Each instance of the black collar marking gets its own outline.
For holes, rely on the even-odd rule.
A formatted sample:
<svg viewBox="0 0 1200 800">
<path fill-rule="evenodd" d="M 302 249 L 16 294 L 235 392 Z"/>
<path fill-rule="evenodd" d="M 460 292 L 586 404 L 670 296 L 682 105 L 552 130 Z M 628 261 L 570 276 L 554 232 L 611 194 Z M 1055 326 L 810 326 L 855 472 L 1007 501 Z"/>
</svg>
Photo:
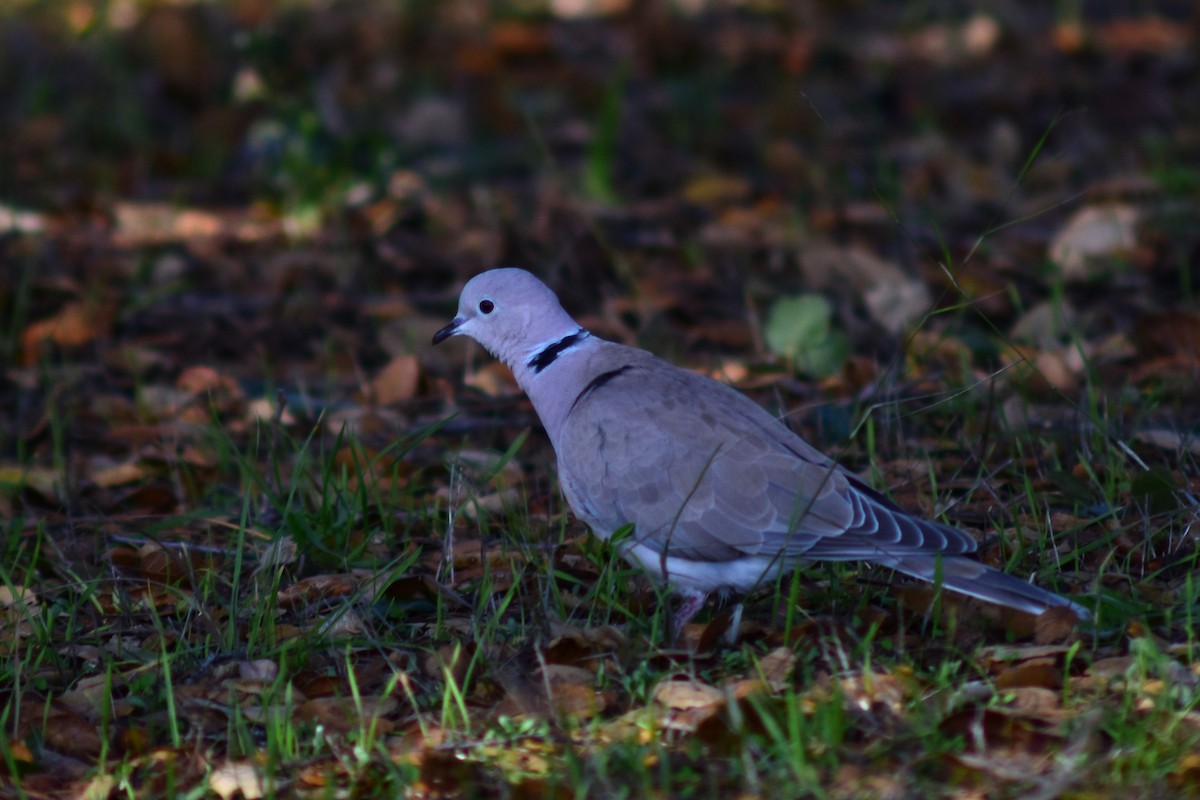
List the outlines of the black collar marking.
<svg viewBox="0 0 1200 800">
<path fill-rule="evenodd" d="M 590 334 L 581 327 L 576 331 L 549 345 L 529 359 L 527 366 L 533 370 L 535 374 L 539 373 L 555 361 L 563 352 L 577 344 Z"/>
</svg>

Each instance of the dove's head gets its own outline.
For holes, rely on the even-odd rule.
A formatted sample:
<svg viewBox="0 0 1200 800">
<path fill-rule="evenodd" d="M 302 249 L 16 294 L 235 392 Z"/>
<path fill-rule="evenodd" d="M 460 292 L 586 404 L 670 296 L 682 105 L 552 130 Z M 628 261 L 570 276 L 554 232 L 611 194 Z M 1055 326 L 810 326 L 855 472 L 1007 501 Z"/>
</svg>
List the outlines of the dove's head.
<svg viewBox="0 0 1200 800">
<path fill-rule="evenodd" d="M 471 279 L 462 289 L 456 317 L 433 336 L 433 343 L 437 344 L 452 336 L 463 335 L 469 336 L 511 367 L 535 357 L 549 346 L 582 329 L 562 308 L 555 294 L 535 276 L 525 270 L 514 268 L 499 268 L 484 272 Z"/>
</svg>

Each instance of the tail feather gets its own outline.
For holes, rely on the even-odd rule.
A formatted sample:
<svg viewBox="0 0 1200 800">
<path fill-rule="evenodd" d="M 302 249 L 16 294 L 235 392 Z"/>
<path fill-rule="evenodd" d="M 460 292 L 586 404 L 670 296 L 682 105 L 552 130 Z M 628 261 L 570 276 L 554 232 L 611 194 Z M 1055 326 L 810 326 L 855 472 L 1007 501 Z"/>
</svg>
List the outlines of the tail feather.
<svg viewBox="0 0 1200 800">
<path fill-rule="evenodd" d="M 876 562 L 903 573 L 933 583 L 938 583 L 945 588 L 965 595 L 1037 615 L 1052 607 L 1068 607 L 1082 620 L 1091 619 L 1091 613 L 1081 605 L 1049 591 L 973 560 L 955 556 L 936 557 L 924 554 L 895 556 Z"/>
</svg>

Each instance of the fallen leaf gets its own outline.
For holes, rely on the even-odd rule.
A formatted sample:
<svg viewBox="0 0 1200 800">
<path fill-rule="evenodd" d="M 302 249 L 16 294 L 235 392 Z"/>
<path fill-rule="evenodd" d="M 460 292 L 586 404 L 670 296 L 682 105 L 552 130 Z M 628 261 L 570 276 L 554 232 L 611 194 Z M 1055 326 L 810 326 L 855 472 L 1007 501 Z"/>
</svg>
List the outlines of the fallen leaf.
<svg viewBox="0 0 1200 800">
<path fill-rule="evenodd" d="M 778 693 L 784 691 L 791 683 L 792 675 L 798 660 L 797 656 L 790 647 L 777 647 L 759 660 L 758 667 L 759 672 L 772 691 Z"/>
<path fill-rule="evenodd" d="M 365 576 L 358 573 L 341 573 L 307 577 L 280 591 L 276 600 L 281 608 L 295 608 L 335 598 L 342 598 L 350 596 L 359 590 Z"/>
<path fill-rule="evenodd" d="M 464 380 L 464 384 L 480 391 L 490 397 L 501 397 L 514 395 L 520 393 L 520 389 L 508 367 L 499 361 L 492 361 L 481 366 L 467 375 Z"/>
<path fill-rule="evenodd" d="M 204 366 L 193 366 L 182 371 L 176 380 L 176 388 L 191 395 L 208 395 L 217 399 L 223 404 L 242 399 L 244 395 L 240 387 L 234 379 L 221 373 L 212 367 Z"/>
<path fill-rule="evenodd" d="M 744 176 L 733 174 L 705 174 L 693 178 L 683 188 L 682 195 L 687 202 L 705 206 L 730 204 L 746 200 L 752 188 Z"/>
<path fill-rule="evenodd" d="M 873 320 L 888 333 L 898 335 L 929 312 L 932 306 L 932 299 L 923 281 L 906 273 L 897 265 L 880 257 L 864 246 L 845 247 L 827 242 L 807 244 L 801 253 L 801 268 L 809 287 L 824 292 L 833 292 L 848 300 L 866 304 Z"/>
<path fill-rule="evenodd" d="M 1110 273 L 1113 268 L 1112 260 L 1122 257 L 1131 252 L 1136 243 L 1139 214 L 1136 208 L 1130 205 L 1116 203 L 1084 207 L 1074 214 L 1049 245 L 1048 254 L 1050 259 L 1059 265 L 1064 278 L 1076 281 Z"/>
<path fill-rule="evenodd" d="M 98 468 L 91 475 L 91 481 L 100 488 L 107 488 L 139 482 L 152 473 L 145 465 L 138 461 L 132 461 Z"/>
<path fill-rule="evenodd" d="M 208 788 L 224 800 L 229 800 L 238 795 L 247 800 L 257 800 L 265 796 L 264 782 L 259 767 L 249 761 L 227 762 L 214 768 L 208 779 Z"/>
<path fill-rule="evenodd" d="M 1063 671 L 1060 665 L 1051 660 L 1041 659 L 1028 661 L 1004 669 L 995 678 L 995 684 L 998 689 L 1011 689 L 1021 687 L 1034 687 L 1050 689 L 1057 689 L 1062 687 Z"/>
<path fill-rule="evenodd" d="M 54 702 L 46 712 L 43 729 L 45 746 L 55 751 L 80 758 L 93 759 L 103 750 L 103 744 L 97 724 L 92 718 L 86 717 L 65 704 Z"/>
<path fill-rule="evenodd" d="M 212 212 L 198 209 L 179 208 L 167 203 L 147 202 L 123 202 L 117 204 L 114 210 L 115 225 L 113 238 L 120 246 L 141 247 L 163 244 L 183 239 L 211 238 L 220 234 L 224 227 L 221 217 Z"/>
<path fill-rule="evenodd" d="M 1200 455 L 1200 436 L 1168 429 L 1151 429 L 1137 432 L 1133 436 L 1133 440 L 1164 449 L 1176 451 L 1181 454 Z"/>
<path fill-rule="evenodd" d="M 654 702 L 666 708 L 680 710 L 699 708 L 706 708 L 723 705 L 726 699 L 725 693 L 722 689 L 694 680 L 665 680 L 657 685 L 653 694 Z"/>
<path fill-rule="evenodd" d="M 370 395 L 373 402 L 379 405 L 388 405 L 407 401 L 412 399 L 416 393 L 419 381 L 420 369 L 416 355 L 402 355 L 394 358 L 377 374 L 370 384 Z"/>
<path fill-rule="evenodd" d="M 41 609 L 37 594 L 32 590 L 18 584 L 0 584 L 0 633 L 5 641 L 0 646 L 0 651 L 7 652 L 14 641 L 31 637 L 35 632 L 33 621 L 41 617 Z"/>
<path fill-rule="evenodd" d="M 41 357 L 42 345 L 52 343 L 65 348 L 79 347 L 108 332 L 112 318 L 112 309 L 105 303 L 67 302 L 54 316 L 34 322 L 26 328 L 22 335 L 22 363 L 26 365 L 36 364 Z"/>
<path fill-rule="evenodd" d="M 839 371 L 849 353 L 849 344 L 843 335 L 831 329 L 832 307 L 822 295 L 807 294 L 778 300 L 772 306 L 764 330 L 764 337 L 769 348 L 775 353 L 791 360 L 799 371 L 820 378 L 828 377 Z"/>
<path fill-rule="evenodd" d="M 1141 16 L 1121 16 L 1096 26 L 1093 32 L 1094 40 L 1104 51 L 1114 51 L 1125 57 L 1141 54 L 1151 54 L 1164 57 L 1193 47 L 1195 39 L 1193 28 L 1183 23 L 1152 13 Z"/>
</svg>

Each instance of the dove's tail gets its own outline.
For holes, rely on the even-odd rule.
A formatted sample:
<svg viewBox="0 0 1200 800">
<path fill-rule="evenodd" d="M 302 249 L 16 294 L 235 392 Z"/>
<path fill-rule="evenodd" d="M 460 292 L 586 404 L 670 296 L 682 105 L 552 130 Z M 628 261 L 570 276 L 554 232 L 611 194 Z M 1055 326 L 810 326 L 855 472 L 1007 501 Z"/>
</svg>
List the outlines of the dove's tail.
<svg viewBox="0 0 1200 800">
<path fill-rule="evenodd" d="M 894 555 L 876 562 L 903 573 L 938 585 L 964 595 L 1038 615 L 1052 607 L 1067 607 L 1082 620 L 1091 619 L 1091 612 L 1081 605 L 1054 593 L 973 560 L 956 556 L 944 556 L 940 558 L 926 554 Z"/>
</svg>

